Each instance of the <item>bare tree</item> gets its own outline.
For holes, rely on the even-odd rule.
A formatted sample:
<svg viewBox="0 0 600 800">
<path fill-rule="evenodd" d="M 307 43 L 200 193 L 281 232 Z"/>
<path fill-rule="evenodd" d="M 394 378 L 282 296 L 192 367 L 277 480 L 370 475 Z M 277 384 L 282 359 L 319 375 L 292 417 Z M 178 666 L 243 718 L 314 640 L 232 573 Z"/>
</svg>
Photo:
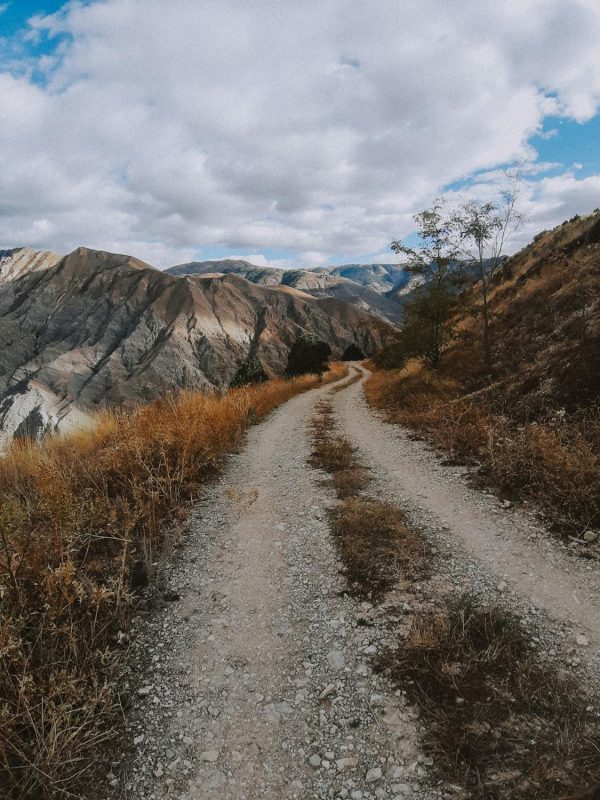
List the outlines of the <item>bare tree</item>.
<svg viewBox="0 0 600 800">
<path fill-rule="evenodd" d="M 481 290 L 483 329 L 483 346 L 485 362 L 488 368 L 492 362 L 490 332 L 489 290 L 493 278 L 503 261 L 505 245 L 510 236 L 524 224 L 525 216 L 517 207 L 518 201 L 521 191 L 521 171 L 506 172 L 508 185 L 497 202 L 470 200 L 461 204 L 452 217 L 462 244 L 462 252 L 476 268 Z"/>
</svg>

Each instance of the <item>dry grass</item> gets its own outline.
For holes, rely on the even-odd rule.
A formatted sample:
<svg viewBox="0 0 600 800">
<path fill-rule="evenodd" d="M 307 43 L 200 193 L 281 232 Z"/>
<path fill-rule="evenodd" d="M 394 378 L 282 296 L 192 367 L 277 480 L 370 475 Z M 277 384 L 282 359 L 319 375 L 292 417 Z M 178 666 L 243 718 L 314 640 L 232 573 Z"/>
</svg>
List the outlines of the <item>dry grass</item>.
<svg viewBox="0 0 600 800">
<path fill-rule="evenodd" d="M 560 676 L 550 667 L 541 663 L 529 643 L 529 637 L 517 619 L 499 609 L 482 607 L 467 595 L 443 610 L 430 609 L 415 618 L 407 641 L 402 642 L 396 651 L 385 656 L 380 664 L 422 709 L 426 724 L 424 746 L 433 757 L 437 767 L 450 782 L 460 784 L 472 800 L 550 800 L 563 797 L 575 787 L 595 787 L 600 779 L 600 739 L 597 716 L 588 708 L 589 699 L 572 679 Z"/>
<path fill-rule="evenodd" d="M 375 372 L 366 383 L 367 401 L 384 411 L 387 419 L 413 429 L 449 453 L 454 460 L 481 464 L 480 476 L 504 496 L 531 502 L 541 509 L 555 529 L 573 536 L 579 536 L 588 529 L 600 527 L 600 406 L 595 404 L 570 414 L 556 413 L 544 419 L 520 424 L 508 416 L 493 409 L 485 396 L 460 396 L 460 386 L 455 380 L 423 368 L 408 375 L 395 372 Z"/>
<path fill-rule="evenodd" d="M 275 380 L 256 386 L 233 390 L 222 396 L 187 393 L 127 413 L 116 411 L 100 414 L 93 429 L 68 437 L 51 437 L 41 444 L 18 443 L 0 463 L 0 792 L 3 797 L 50 798 L 65 796 L 76 790 L 103 742 L 112 737 L 121 703 L 117 686 L 127 650 L 127 630 L 135 586 L 152 579 L 152 567 L 173 536 L 173 524 L 203 482 L 215 475 L 225 456 L 240 444 L 246 428 L 292 396 L 320 384 L 318 376 L 306 376 L 289 381 Z M 348 373 L 345 365 L 335 365 L 325 380 L 339 379 Z"/>
<path fill-rule="evenodd" d="M 330 391 L 330 394 L 336 394 L 352 385 L 361 380 L 362 376 L 362 372 L 354 366 L 352 376 L 347 380 L 334 386 Z"/>
<path fill-rule="evenodd" d="M 331 513 L 331 531 L 343 564 L 351 595 L 378 600 L 393 587 L 401 574 L 420 579 L 428 576 L 431 562 L 431 550 L 424 537 L 408 525 L 401 511 L 393 505 L 363 498 L 344 499 Z"/>
<path fill-rule="evenodd" d="M 355 596 L 379 599 L 392 587 L 401 573 L 424 577 L 429 572 L 430 549 L 424 538 L 407 524 L 403 514 L 397 507 L 360 496 L 369 481 L 369 473 L 359 462 L 356 451 L 345 438 L 337 433 L 331 401 L 324 399 L 318 406 L 317 413 L 312 422 L 313 446 L 310 463 L 330 474 L 337 498 L 341 501 L 330 513 L 330 529 L 339 554 L 350 590 Z M 360 373 L 348 381 L 333 388 L 332 392 L 350 385 L 362 377 Z"/>
<path fill-rule="evenodd" d="M 339 499 L 356 496 L 367 484 L 369 480 L 368 471 L 361 466 L 356 457 L 356 451 L 345 438 L 336 433 L 334 415 L 330 400 L 322 400 L 317 407 L 317 413 L 312 422 L 312 430 L 313 448 L 310 460 L 311 465 L 330 473 L 336 494 Z M 342 385 L 353 383 L 353 379 Z M 337 390 L 337 385 L 332 391 Z"/>
</svg>

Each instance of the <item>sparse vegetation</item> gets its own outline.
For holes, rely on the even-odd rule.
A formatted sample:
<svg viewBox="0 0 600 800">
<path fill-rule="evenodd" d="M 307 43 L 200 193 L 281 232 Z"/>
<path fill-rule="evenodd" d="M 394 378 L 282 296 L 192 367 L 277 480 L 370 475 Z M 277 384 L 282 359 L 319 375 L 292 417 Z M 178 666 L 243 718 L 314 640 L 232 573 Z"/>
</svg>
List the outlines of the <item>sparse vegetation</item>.
<svg viewBox="0 0 600 800">
<path fill-rule="evenodd" d="M 331 513 L 331 531 L 344 567 L 344 571 L 351 593 L 357 596 L 379 599 L 396 583 L 400 574 L 407 573 L 415 576 L 424 577 L 429 574 L 430 549 L 425 538 L 408 524 L 400 509 L 393 505 L 362 497 L 346 497 Z"/>
<path fill-rule="evenodd" d="M 221 396 L 186 393 L 130 412 L 114 411 L 102 413 L 93 428 L 68 437 L 52 437 L 40 444 L 18 442 L 0 463 L 0 795 L 9 798 L 52 798 L 70 795 L 88 772 L 100 746 L 112 736 L 127 698 L 120 693 L 119 678 L 126 657 L 128 621 L 134 601 L 135 586 L 151 580 L 155 563 L 178 535 L 177 522 L 185 513 L 185 503 L 195 496 L 202 483 L 214 476 L 226 455 L 238 446 L 247 427 L 290 397 L 321 383 L 317 376 L 306 376 L 289 381 L 278 379 L 257 386 L 233 390 Z M 335 364 L 325 379 L 341 378 L 347 368 Z"/>
<path fill-rule="evenodd" d="M 453 216 L 448 212 L 443 199 L 438 199 L 431 207 L 414 216 L 420 247 L 414 248 L 399 240 L 392 241 L 391 247 L 393 251 L 405 257 L 404 270 L 418 279 L 419 283 L 413 291 L 411 299 L 404 304 L 405 319 L 400 336 L 406 355 L 425 359 L 435 366 L 456 335 L 456 321 L 458 312 L 464 308 L 466 296 L 461 290 L 466 286 L 466 275 L 460 262 L 461 246 L 460 231 Z"/>
<path fill-rule="evenodd" d="M 317 414 L 313 420 L 313 449 L 310 461 L 311 465 L 321 469 L 331 474 L 336 495 L 341 499 L 356 496 L 368 481 L 368 472 L 357 462 L 355 450 L 346 439 L 335 432 L 335 422 L 331 402 L 326 400 L 320 403 L 317 410 Z M 345 382 L 339 388 L 345 388 L 349 382 Z"/>
<path fill-rule="evenodd" d="M 469 264 L 475 267 L 481 303 L 481 314 L 483 325 L 482 337 L 484 358 L 487 367 L 491 366 L 492 352 L 490 337 L 490 318 L 489 295 L 492 282 L 504 258 L 504 248 L 510 235 L 520 228 L 524 222 L 526 216 L 517 207 L 521 187 L 519 171 L 513 172 L 505 172 L 507 184 L 499 201 L 481 201 L 471 200 L 463 202 L 453 216 L 453 222 L 457 228 L 463 254 L 467 257 Z"/>
<path fill-rule="evenodd" d="M 414 617 L 408 638 L 401 641 L 397 649 L 384 655 L 379 664 L 422 710 L 426 724 L 423 745 L 433 756 L 437 768 L 451 783 L 463 786 L 471 800 L 532 800 L 562 798 L 576 786 L 589 787 L 600 782 L 600 739 L 597 716 L 589 707 L 589 699 L 573 678 L 559 676 L 553 668 L 541 663 L 530 643 L 530 637 L 516 618 L 500 609 L 482 607 L 475 598 L 465 595 L 444 608 L 428 607 Z"/>
</svg>

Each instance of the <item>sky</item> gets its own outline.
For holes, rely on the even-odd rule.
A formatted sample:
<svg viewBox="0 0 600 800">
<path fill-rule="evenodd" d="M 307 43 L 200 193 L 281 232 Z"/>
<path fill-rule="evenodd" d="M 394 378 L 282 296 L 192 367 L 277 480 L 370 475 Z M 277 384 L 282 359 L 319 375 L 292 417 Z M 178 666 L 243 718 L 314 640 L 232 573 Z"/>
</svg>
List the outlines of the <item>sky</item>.
<svg viewBox="0 0 600 800">
<path fill-rule="evenodd" d="M 528 221 L 509 244 L 514 251 L 539 231 L 600 206 L 600 2 L 593 0 L 195 0 L 0 0 L 0 248 L 28 246 L 66 252 L 82 246 L 131 254 L 162 268 L 181 262 L 237 256 L 262 265 L 311 267 L 334 263 L 394 261 L 390 240 L 414 236 L 413 215 L 441 194 L 489 199 L 501 192 L 505 169 L 519 162 L 524 174 L 520 203 Z"/>
</svg>

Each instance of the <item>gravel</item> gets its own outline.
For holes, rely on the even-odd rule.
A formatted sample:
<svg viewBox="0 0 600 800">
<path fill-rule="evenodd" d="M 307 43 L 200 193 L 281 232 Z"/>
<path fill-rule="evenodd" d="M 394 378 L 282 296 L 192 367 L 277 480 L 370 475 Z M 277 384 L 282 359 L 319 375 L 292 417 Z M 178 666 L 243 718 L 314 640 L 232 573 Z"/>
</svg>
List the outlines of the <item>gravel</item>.
<svg viewBox="0 0 600 800">
<path fill-rule="evenodd" d="M 251 431 L 243 451 L 232 457 L 220 483 L 208 488 L 192 514 L 186 543 L 163 567 L 163 581 L 179 599 L 137 616 L 133 626 L 134 667 L 130 681 L 133 706 L 127 717 L 128 738 L 117 783 L 122 796 L 132 800 L 263 799 L 268 800 L 338 798 L 438 798 L 454 796 L 435 786 L 434 767 L 424 767 L 418 745 L 418 711 L 407 704 L 404 695 L 371 669 L 372 656 L 387 644 L 386 608 L 349 598 L 327 527 L 327 510 L 334 502 L 333 493 L 323 485 L 319 472 L 308 467 L 309 446 L 308 425 L 325 388 L 296 397 Z"/>
</svg>

